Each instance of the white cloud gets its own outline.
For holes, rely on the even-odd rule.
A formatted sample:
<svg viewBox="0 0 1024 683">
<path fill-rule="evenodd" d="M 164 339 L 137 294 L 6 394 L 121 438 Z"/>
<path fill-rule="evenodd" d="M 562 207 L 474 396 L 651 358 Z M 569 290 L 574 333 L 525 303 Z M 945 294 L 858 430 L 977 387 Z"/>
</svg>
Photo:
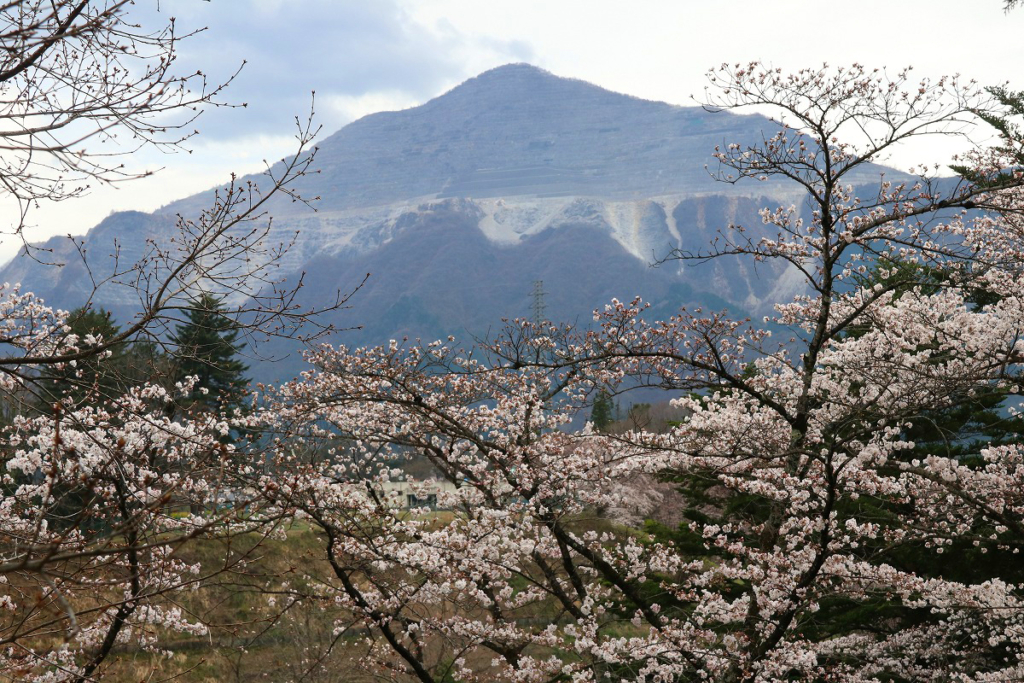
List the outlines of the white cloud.
<svg viewBox="0 0 1024 683">
<path fill-rule="evenodd" d="M 337 121 L 339 125 L 343 125 L 369 114 L 384 111 L 397 111 L 421 104 L 421 100 L 402 91 L 393 90 L 389 91 L 379 91 L 357 95 L 347 94 L 329 94 L 320 99 L 323 104 L 318 103 L 317 108 L 320 114 L 329 120 Z"/>
<path fill-rule="evenodd" d="M 132 158 L 129 169 L 134 173 L 153 172 L 151 176 L 115 186 L 96 187 L 83 197 L 59 203 L 44 203 L 29 213 L 26 234 L 34 241 L 41 241 L 55 235 L 83 234 L 113 212 L 133 210 L 151 212 L 175 200 L 204 191 L 227 181 L 232 173 L 240 175 L 262 172 L 266 167 L 265 161 L 272 163 L 295 151 L 296 140 L 291 136 L 252 135 L 220 140 L 197 139 L 191 154 L 181 153 L 167 155 L 151 152 Z M 19 238 L 4 234 L 0 238 L 0 262 L 9 259 L 22 244 Z M 16 204 L 8 200 L 0 203 L 0 215 L 11 218 L 16 212 Z M 0 225 L 3 232 L 9 232 L 17 224 L 12 218 Z"/>
</svg>

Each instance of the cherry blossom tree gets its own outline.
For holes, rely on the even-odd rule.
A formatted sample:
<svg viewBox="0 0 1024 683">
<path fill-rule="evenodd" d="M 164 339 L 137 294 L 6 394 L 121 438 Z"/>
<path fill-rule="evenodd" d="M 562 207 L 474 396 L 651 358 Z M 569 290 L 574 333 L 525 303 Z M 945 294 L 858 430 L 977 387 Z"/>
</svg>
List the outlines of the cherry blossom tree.
<svg viewBox="0 0 1024 683">
<path fill-rule="evenodd" d="M 242 449 L 226 438 L 233 426 L 234 409 L 176 410 L 195 389 L 194 376 L 177 382 L 158 374 L 120 394 L 85 381 L 84 369 L 93 371 L 122 346 L 140 338 L 168 344 L 164 332 L 179 318 L 197 287 L 213 289 L 233 298 L 224 311 L 239 331 L 255 339 L 276 336 L 309 340 L 332 329 L 318 321 L 319 314 L 345 304 L 345 295 L 320 310 L 297 306 L 294 295 L 301 282 L 284 282 L 274 272 L 288 245 L 268 245 L 267 203 L 282 192 L 301 201 L 292 187 L 314 161 L 310 143 L 316 131 L 308 123 L 299 127 L 297 155 L 269 169 L 263 178 L 231 182 L 215 194 L 211 208 L 194 218 L 179 217 L 176 236 L 167 242 L 150 242 L 139 261 L 118 266 L 112 275 L 95 286 L 130 289 L 140 300 L 135 318 L 108 338 L 93 333 L 81 338 L 72 331 L 67 312 L 53 309 L 15 284 L 0 286 L 0 391 L 9 403 L 19 406 L 0 441 L 0 675 L 13 680 L 89 681 L 101 679 L 114 648 L 127 644 L 157 652 L 175 632 L 195 636 L 207 632 L 200 616 L 183 609 L 181 597 L 227 572 L 238 572 L 259 551 L 261 539 L 280 529 L 278 511 L 262 511 L 237 483 L 262 471 L 258 443 Z M 234 549 L 212 568 L 187 559 L 194 541 L 217 542 Z M 51 380 L 44 395 L 38 385 L 54 374 L 69 377 L 64 394 Z M 43 395 L 53 404 L 39 409 Z"/>
<path fill-rule="evenodd" d="M 366 665 L 381 675 L 424 681 L 930 680 L 1001 681 L 1024 676 L 1024 599 L 1018 555 L 1024 539 L 1024 446 L 1018 443 L 960 445 L 919 455 L 911 438 L 913 427 L 978 392 L 1017 392 L 1015 368 L 1024 355 L 1024 182 L 1012 138 L 962 157 L 960 179 L 896 173 L 875 165 L 892 146 L 919 136 L 964 134 L 981 120 L 1008 120 L 998 98 L 958 78 L 914 81 L 909 72 L 826 67 L 789 74 L 756 63 L 724 66 L 711 72 L 708 107 L 729 110 L 751 105 L 775 110 L 779 128 L 717 150 L 717 178 L 729 183 L 782 177 L 803 191 L 807 206 L 767 207 L 762 226 L 731 226 L 709 250 L 670 257 L 781 259 L 805 281 L 806 292 L 757 323 L 699 309 L 655 323 L 640 300 L 615 302 L 596 313 L 593 329 L 516 321 L 492 341 L 464 349 L 449 342 L 402 342 L 374 348 L 325 347 L 310 356 L 312 369 L 291 383 L 266 391 L 246 426 L 271 432 L 272 469 L 248 484 L 278 514 L 292 514 L 319 530 L 331 572 L 291 588 L 290 599 L 335 605 L 339 632 L 355 622 L 368 630 Z M 570 428 L 600 391 L 624 392 L 640 385 L 670 390 L 687 417 L 664 433 L 607 434 Z M 426 459 L 450 488 L 437 496 L 442 513 L 406 505 L 398 462 L 412 454 Z M 660 504 L 653 479 L 676 480 L 688 498 L 687 522 L 675 530 L 633 524 Z M 965 552 L 986 562 L 956 563 Z"/>
<path fill-rule="evenodd" d="M 224 410 L 181 414 L 169 408 L 193 390 L 193 378 L 176 383 L 154 373 L 150 382 L 121 391 L 92 385 L 87 373 L 137 339 L 162 344 L 197 290 L 213 291 L 231 300 L 225 310 L 241 333 L 257 339 L 275 335 L 308 340 L 331 330 L 317 321 L 317 313 L 343 305 L 345 296 L 317 311 L 294 303 L 301 282 L 283 282 L 276 267 L 289 245 L 270 239 L 269 202 L 281 195 L 304 202 L 293 187 L 313 164 L 315 127 L 310 119 L 297 119 L 296 153 L 255 178 L 232 179 L 213 194 L 207 210 L 179 217 L 170 238 L 146 241 L 137 261 L 123 260 L 114 245 L 113 266 L 103 277 L 93 273 L 93 291 L 117 288 L 137 299 L 136 315 L 107 336 L 74 334 L 66 311 L 53 309 L 17 284 L 0 285 L 0 395 L 9 409 L 0 445 L 0 679 L 33 681 L 93 681 L 102 677 L 114 648 L 127 645 L 158 651 L 174 633 L 204 634 L 206 625 L 182 606 L 181 596 L 207 583 L 211 575 L 238 570 L 277 524 L 273 511 L 263 514 L 232 485 L 260 457 L 255 446 L 244 455 L 225 440 L 233 414 Z M 156 29 L 138 26 L 128 17 L 129 1 L 25 0 L 0 4 L 5 52 L 0 61 L 0 105 L 3 193 L 20 201 L 19 232 L 29 208 L 40 202 L 74 199 L 92 182 L 117 182 L 135 177 L 123 168 L 123 156 L 144 145 L 178 146 L 189 137 L 196 112 L 213 103 L 223 86 L 209 86 L 202 74 L 175 74 L 175 58 L 180 36 L 172 22 Z M 246 551 L 233 550 L 212 570 L 188 558 L 190 544 L 198 539 L 226 541 L 246 534 Z M 42 394 L 39 383 L 50 375 L 68 378 L 68 392 L 52 385 Z M 114 149 L 98 153 L 99 141 Z M 79 242 L 83 267 L 90 265 Z"/>
</svg>

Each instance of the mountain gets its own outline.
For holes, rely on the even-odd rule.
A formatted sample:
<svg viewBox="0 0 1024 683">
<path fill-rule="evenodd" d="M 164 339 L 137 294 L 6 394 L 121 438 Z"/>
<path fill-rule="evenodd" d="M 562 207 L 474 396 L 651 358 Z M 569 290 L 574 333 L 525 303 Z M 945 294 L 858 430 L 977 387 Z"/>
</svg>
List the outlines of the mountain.
<svg viewBox="0 0 1024 683">
<path fill-rule="evenodd" d="M 482 335 L 499 325 L 502 317 L 530 316 L 534 281 L 543 280 L 547 316 L 554 320 L 589 320 L 592 309 L 610 301 L 641 295 L 666 312 L 694 303 L 754 312 L 796 292 L 793 276 L 777 265 L 728 260 L 688 268 L 674 262 L 653 269 L 648 265 L 674 248 L 698 250 L 729 224 L 762 225 L 756 211 L 764 205 L 800 202 L 800 193 L 777 181 L 735 186 L 712 182 L 705 167 L 716 144 L 758 139 L 776 126 L 762 116 L 715 113 L 620 95 L 581 81 L 558 77 L 530 65 L 512 64 L 491 70 L 418 107 L 369 115 L 343 128 L 320 143 L 315 164 L 321 172 L 304 177 L 297 186 L 304 197 L 320 196 L 316 212 L 290 200 L 273 203 L 274 237 L 285 241 L 298 229 L 299 237 L 281 265 L 287 273 L 306 272 L 303 296 L 312 304 L 318 295 L 348 290 L 370 272 L 370 280 L 335 321 L 339 328 L 363 327 L 333 340 L 351 345 L 385 341 L 390 338 Z M 18 258 L 0 272 L 1 281 L 17 282 L 65 309 L 82 304 L 92 282 L 115 267 L 113 244 L 117 239 L 120 263 L 129 262 L 147 240 L 168 240 L 176 215 L 194 216 L 211 201 L 209 192 L 170 203 L 152 214 L 132 212 L 111 215 L 84 237 L 90 268 L 78 262 L 76 249 L 65 239 L 51 239 L 45 246 L 68 265 L 56 273 L 27 258 Z M 112 309 L 120 321 L 132 316 L 132 291 L 101 291 L 96 303 Z M 287 363 L 272 373 L 291 372 L 297 366 Z"/>
</svg>

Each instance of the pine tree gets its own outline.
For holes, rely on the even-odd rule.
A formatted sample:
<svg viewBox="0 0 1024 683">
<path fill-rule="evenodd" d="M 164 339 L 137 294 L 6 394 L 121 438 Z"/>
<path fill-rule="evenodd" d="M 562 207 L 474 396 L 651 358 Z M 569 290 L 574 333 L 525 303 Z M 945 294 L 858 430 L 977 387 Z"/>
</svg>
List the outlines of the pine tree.
<svg viewBox="0 0 1024 683">
<path fill-rule="evenodd" d="M 245 374 L 249 367 L 237 358 L 244 346 L 238 339 L 239 331 L 237 324 L 225 315 L 222 300 L 210 293 L 203 293 L 188 306 L 187 321 L 177 327 L 170 340 L 175 346 L 175 380 L 180 381 L 193 376 L 198 378 L 186 405 L 205 407 L 212 410 L 238 406 L 248 381 Z"/>
</svg>

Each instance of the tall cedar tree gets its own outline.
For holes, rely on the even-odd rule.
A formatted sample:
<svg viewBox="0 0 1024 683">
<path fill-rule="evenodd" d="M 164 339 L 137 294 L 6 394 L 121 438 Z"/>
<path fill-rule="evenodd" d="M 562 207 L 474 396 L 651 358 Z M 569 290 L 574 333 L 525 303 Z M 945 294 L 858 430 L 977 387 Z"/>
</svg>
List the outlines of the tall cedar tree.
<svg viewBox="0 0 1024 683">
<path fill-rule="evenodd" d="M 208 293 L 204 293 L 191 302 L 187 310 L 187 321 L 177 327 L 171 341 L 175 346 L 175 380 L 180 381 L 193 376 L 199 378 L 186 404 L 215 410 L 237 406 L 240 402 L 248 381 L 245 375 L 249 367 L 236 357 L 245 346 L 238 341 L 239 330 L 237 324 L 225 315 L 222 299 Z"/>
</svg>

